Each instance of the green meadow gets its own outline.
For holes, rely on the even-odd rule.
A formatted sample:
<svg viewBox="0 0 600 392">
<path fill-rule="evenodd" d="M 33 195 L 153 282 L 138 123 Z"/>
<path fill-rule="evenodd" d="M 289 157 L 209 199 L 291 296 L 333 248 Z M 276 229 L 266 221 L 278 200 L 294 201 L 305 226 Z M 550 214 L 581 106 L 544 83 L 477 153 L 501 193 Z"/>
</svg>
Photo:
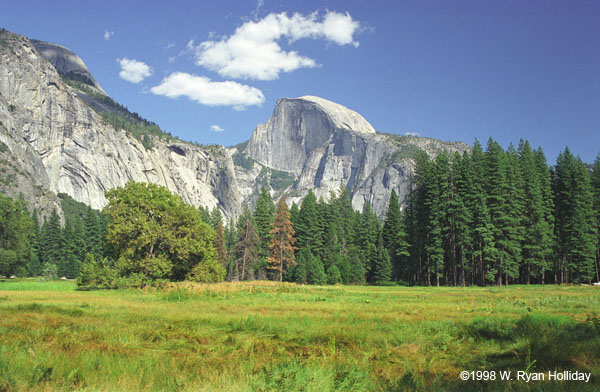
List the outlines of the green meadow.
<svg viewBox="0 0 600 392">
<path fill-rule="evenodd" d="M 310 391 L 515 390 L 558 390 L 596 391 L 600 389 L 600 288 L 587 286 L 519 286 L 486 288 L 335 286 L 308 286 L 269 282 L 226 283 L 209 285 L 182 283 L 142 290 L 80 291 L 69 281 L 6 280 L 0 283 L 0 391 Z M 517 381 L 517 371 L 540 373 L 554 370 L 591 373 L 590 381 Z M 460 371 L 470 371 L 511 372 L 513 380 L 461 381 Z"/>
</svg>

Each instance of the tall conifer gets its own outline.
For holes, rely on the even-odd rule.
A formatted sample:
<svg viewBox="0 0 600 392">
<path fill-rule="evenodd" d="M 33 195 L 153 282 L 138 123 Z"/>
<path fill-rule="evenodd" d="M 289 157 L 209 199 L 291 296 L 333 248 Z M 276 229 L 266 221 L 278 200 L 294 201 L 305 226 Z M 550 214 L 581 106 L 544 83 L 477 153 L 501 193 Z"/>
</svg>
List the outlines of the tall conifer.
<svg viewBox="0 0 600 392">
<path fill-rule="evenodd" d="M 255 267 L 258 267 L 259 255 L 259 246 L 260 242 L 254 225 L 251 218 L 249 210 L 245 209 L 245 213 L 240 218 L 240 227 L 238 231 L 239 236 L 234 248 L 234 262 L 229 274 L 229 280 L 246 280 L 255 278 L 254 273 Z"/>
<path fill-rule="evenodd" d="M 267 257 L 270 253 L 269 247 L 272 238 L 270 233 L 273 227 L 275 208 L 272 198 L 270 194 L 265 187 L 262 187 L 253 214 L 254 222 L 259 239 L 260 239 L 259 252 L 260 257 Z"/>
<path fill-rule="evenodd" d="M 567 147 L 564 152 L 560 153 L 556 163 L 553 187 L 556 201 L 555 206 L 556 221 L 557 251 L 560 262 L 557 273 L 559 282 L 564 283 L 572 281 L 590 281 L 595 274 L 594 265 L 595 243 L 597 239 L 597 234 L 595 226 L 595 216 L 593 212 L 593 199 L 589 175 L 585 166 L 581 160 L 573 156 Z"/>
<path fill-rule="evenodd" d="M 297 249 L 294 245 L 296 242 L 295 233 L 290 220 L 290 214 L 284 197 L 282 196 L 279 201 L 276 208 L 273 228 L 270 232 L 271 239 L 270 246 L 271 255 L 266 260 L 276 272 L 280 282 L 283 281 L 283 275 L 287 270 L 288 266 L 296 264 L 294 251 Z"/>
<path fill-rule="evenodd" d="M 390 256 L 392 261 L 393 271 L 392 277 L 396 280 L 398 280 L 400 275 L 401 265 L 401 260 L 405 260 L 409 256 L 405 230 L 398 197 L 394 189 L 392 190 L 389 201 L 384 226 L 383 224 L 382 234 L 385 247 L 389 250 Z"/>
<path fill-rule="evenodd" d="M 593 205 L 595 220 L 596 231 L 598 235 L 596 239 L 595 266 L 596 282 L 600 282 L 600 153 L 595 160 L 592 171 L 591 182 L 592 189 L 593 195 Z"/>
</svg>

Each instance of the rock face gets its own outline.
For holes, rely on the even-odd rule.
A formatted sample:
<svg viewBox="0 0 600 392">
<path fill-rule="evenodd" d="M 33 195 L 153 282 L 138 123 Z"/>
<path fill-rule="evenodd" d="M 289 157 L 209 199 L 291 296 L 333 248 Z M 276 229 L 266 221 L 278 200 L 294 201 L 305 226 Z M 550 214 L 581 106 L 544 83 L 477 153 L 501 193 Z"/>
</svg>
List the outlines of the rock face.
<svg viewBox="0 0 600 392">
<path fill-rule="evenodd" d="M 350 132 L 363 135 L 374 135 L 376 130 L 359 114 L 340 105 L 318 97 L 307 96 L 295 99 L 281 99 L 277 101 L 273 115 L 266 124 L 262 124 L 257 127 L 252 135 L 246 152 L 258 162 L 267 166 L 280 170 L 291 172 L 297 175 L 301 173 L 307 159 L 312 151 L 325 143 L 336 132 Z"/>
<path fill-rule="evenodd" d="M 330 190 L 337 190 L 345 186 L 350 192 L 353 208 L 361 210 L 368 201 L 380 217 L 384 216 L 392 189 L 396 191 L 402 201 L 409 191 L 409 178 L 414 168 L 413 156 L 417 149 L 422 149 L 432 157 L 444 149 L 451 151 L 466 151 L 469 147 L 463 143 L 445 143 L 431 139 L 393 135 L 377 134 L 371 125 L 359 114 L 343 106 L 318 97 L 305 96 L 294 99 L 281 99 L 277 101 L 273 114 L 266 124 L 258 125 L 243 152 L 260 164 L 275 169 L 286 172 L 295 179 L 294 184 L 282 191 L 290 201 L 298 202 L 312 189 L 318 197 L 328 198 Z"/>
<path fill-rule="evenodd" d="M 94 78 L 82 59 L 70 50 L 66 48 L 56 44 L 35 40 L 29 40 L 45 58 L 55 67 L 59 74 L 64 75 L 70 78 L 81 82 L 95 88 L 99 92 L 106 95 L 104 91 Z"/>
<path fill-rule="evenodd" d="M 313 96 L 278 100 L 271 118 L 264 124 L 258 125 L 247 143 L 227 149 L 219 146 L 206 148 L 160 136 L 144 136 L 144 142 L 126 131 L 113 127 L 98 113 L 123 114 L 123 108 L 106 96 L 81 59 L 68 49 L 56 45 L 28 39 L 2 30 L 0 36 L 0 190 L 16 197 L 21 191 L 31 207 L 49 210 L 60 207 L 55 195 L 61 192 L 98 210 L 107 203 L 104 192 L 132 180 L 159 184 L 180 195 L 189 204 L 221 209 L 226 218 L 237 218 L 243 205 L 254 206 L 256 195 L 262 186 L 270 187 L 274 199 L 284 195 L 289 202 L 300 202 L 310 189 L 327 200 L 330 190 L 349 189 L 354 208 L 361 209 L 369 201 L 380 218 L 384 216 L 391 190 L 395 189 L 402 201 L 409 189 L 409 178 L 414 168 L 413 157 L 419 148 L 434 156 L 442 150 L 463 151 L 469 148 L 466 144 L 441 142 L 433 139 L 380 134 L 359 114 L 338 104 Z M 125 113 L 125 117 L 136 120 L 133 115 Z M 80 88 L 79 82 L 93 89 Z"/>
<path fill-rule="evenodd" d="M 99 210 L 106 204 L 105 191 L 123 185 L 130 180 L 157 183 L 180 195 L 190 204 L 221 208 L 228 218 L 239 215 L 241 202 L 237 188 L 233 163 L 225 148 L 215 148 L 211 151 L 183 142 L 167 142 L 154 136 L 151 149 L 146 149 L 139 140 L 123 130 L 117 130 L 106 122 L 82 100 L 74 89 L 63 82 L 56 68 L 25 38 L 3 31 L 0 35 L 1 44 L 0 51 L 0 141 L 6 146 L 4 154 L 20 168 L 22 182 L 29 182 L 30 187 L 42 189 L 55 194 L 62 192 Z M 32 194 L 17 181 L 13 184 L 4 184 L 4 191 L 9 188 L 25 189 L 29 205 L 41 206 L 39 195 Z M 61 60 L 57 60 L 57 64 L 66 64 Z"/>
</svg>

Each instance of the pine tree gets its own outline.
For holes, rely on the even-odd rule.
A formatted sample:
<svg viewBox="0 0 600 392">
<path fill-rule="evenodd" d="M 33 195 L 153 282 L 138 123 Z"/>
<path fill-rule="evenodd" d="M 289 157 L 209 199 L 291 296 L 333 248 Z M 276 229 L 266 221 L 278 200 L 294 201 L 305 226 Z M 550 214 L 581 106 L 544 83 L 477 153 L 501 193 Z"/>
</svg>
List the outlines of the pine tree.
<svg viewBox="0 0 600 392">
<path fill-rule="evenodd" d="M 341 280 L 343 284 L 348 284 L 353 283 L 352 268 L 349 259 L 347 255 L 340 255 L 336 261 L 336 265 L 340 273 Z"/>
<path fill-rule="evenodd" d="M 324 267 L 319 257 L 311 254 L 310 253 L 308 258 L 307 273 L 307 277 L 308 283 L 315 285 L 323 285 L 327 283 L 327 278 Z"/>
<path fill-rule="evenodd" d="M 217 259 L 225 268 L 227 265 L 227 253 L 226 246 L 224 229 L 223 225 L 222 220 L 218 220 L 216 228 L 215 245 L 215 249 L 217 253 Z"/>
<path fill-rule="evenodd" d="M 66 220 L 65 225 L 62 231 L 60 248 L 61 254 L 61 258 L 57 265 L 57 272 L 59 276 L 64 277 L 73 278 L 77 276 L 79 268 L 77 267 L 74 252 L 74 245 L 72 242 L 74 238 L 72 224 L 70 220 Z"/>
<path fill-rule="evenodd" d="M 198 210 L 200 213 L 201 218 L 203 222 L 210 225 L 211 223 L 211 216 L 209 208 L 204 206 L 200 206 L 199 205 Z"/>
<path fill-rule="evenodd" d="M 341 239 L 342 232 L 339 226 L 339 222 L 332 218 L 329 225 L 325 230 L 324 236 L 322 240 L 323 244 L 323 249 L 321 253 L 321 257 L 326 268 L 337 265 L 341 272 L 340 261 L 342 258 L 342 247 L 343 245 Z"/>
<path fill-rule="evenodd" d="M 31 246 L 32 256 L 27 266 L 27 271 L 29 276 L 40 276 L 42 273 L 42 266 L 39 257 L 40 252 L 41 234 L 41 230 L 37 210 L 33 210 L 31 217 L 33 231 L 32 229 L 32 235 Z"/>
<path fill-rule="evenodd" d="M 359 259 L 359 255 L 357 251 L 351 252 L 350 250 L 349 255 L 349 260 L 351 275 L 350 282 L 357 284 L 365 284 L 365 278 L 366 272 L 363 265 Z"/>
<path fill-rule="evenodd" d="M 448 211 L 450 226 L 450 251 L 454 265 L 453 266 L 453 280 L 455 285 L 466 286 L 467 275 L 469 268 L 467 261 L 471 257 L 473 244 L 473 235 L 472 231 L 473 219 L 473 215 L 470 206 L 472 204 L 474 188 L 473 182 L 474 182 L 471 159 L 466 153 L 464 157 L 457 152 L 453 158 L 451 188 L 452 186 L 451 196 L 448 207 Z"/>
<path fill-rule="evenodd" d="M 331 246 L 332 237 L 335 236 L 336 249 L 342 254 L 346 249 L 348 240 L 344 230 L 339 203 L 336 194 L 333 190 L 330 190 L 329 199 L 326 205 L 326 212 L 324 216 L 325 222 L 327 226 L 324 230 L 324 234 L 325 236 L 323 241 L 324 247 Z M 335 225 L 335 231 L 330 227 Z"/>
<path fill-rule="evenodd" d="M 415 157 L 415 171 L 414 175 L 411 179 L 411 191 L 408 197 L 407 218 L 407 231 L 410 245 L 409 252 L 411 256 L 409 264 L 406 273 L 407 278 L 418 284 L 425 285 L 430 285 L 430 270 L 429 261 L 425 248 L 427 236 L 427 229 L 429 213 L 428 209 L 427 200 L 428 188 L 430 185 L 431 162 L 427 154 L 423 151 L 418 151 Z"/>
<path fill-rule="evenodd" d="M 507 167 L 507 195 L 506 204 L 507 220 L 503 229 L 504 237 L 504 242 L 497 241 L 502 245 L 507 256 L 502 261 L 500 266 L 504 276 L 499 276 L 496 281 L 500 284 L 508 284 L 519 277 L 519 271 L 522 261 L 522 252 L 521 245 L 524 240 L 524 235 L 525 229 L 524 224 L 525 202 L 524 184 L 523 175 L 518 154 L 511 142 L 505 154 Z"/>
<path fill-rule="evenodd" d="M 46 221 L 42 228 L 42 245 L 45 263 L 59 266 L 62 259 L 61 244 L 62 246 L 62 232 L 60 224 L 60 219 L 56 210 L 53 210 L 48 221 Z"/>
<path fill-rule="evenodd" d="M 374 283 L 385 283 L 391 281 L 392 268 L 390 256 L 388 251 L 384 248 L 379 250 L 377 260 L 375 265 L 374 278 Z"/>
<path fill-rule="evenodd" d="M 485 183 L 485 194 L 490 220 L 490 226 L 494 245 L 489 248 L 487 274 L 487 281 L 494 281 L 501 286 L 507 279 L 517 278 L 520 260 L 521 225 L 520 221 L 522 213 L 522 180 L 519 169 L 516 153 L 512 145 L 506 153 L 497 142 L 490 138 L 485 155 L 486 170 Z"/>
<path fill-rule="evenodd" d="M 341 232 L 340 241 L 342 249 L 344 249 L 352 244 L 356 236 L 356 227 L 353 223 L 354 216 L 356 215 L 351 203 L 348 188 L 340 187 L 336 198 L 332 193 L 330 196 L 330 215 L 338 224 L 338 228 Z"/>
<path fill-rule="evenodd" d="M 412 176 L 409 180 L 411 185 L 406 200 L 406 207 L 404 212 L 404 216 L 406 224 L 407 241 L 409 245 L 408 249 L 409 255 L 406 266 L 399 272 L 401 280 L 415 284 L 420 284 L 422 252 L 421 239 L 419 235 L 419 223 L 417 219 L 417 192 L 415 179 Z"/>
<path fill-rule="evenodd" d="M 329 206 L 321 196 L 317 203 L 317 214 L 316 229 L 318 232 L 318 237 L 315 249 L 314 250 L 316 254 L 318 254 L 323 262 L 326 269 L 330 267 L 334 258 L 334 255 L 326 254 L 332 250 L 326 248 L 327 244 L 326 240 L 332 239 L 331 236 L 327 236 L 330 225 L 333 224 L 337 225 L 339 223 L 332 220 L 333 216 L 331 214 Z"/>
<path fill-rule="evenodd" d="M 251 280 L 255 278 L 254 274 L 255 268 L 259 261 L 259 246 L 260 242 L 254 225 L 251 218 L 250 212 L 246 209 L 244 214 L 240 218 L 241 228 L 239 231 L 239 237 L 234 249 L 235 260 L 234 265 L 230 274 L 230 280 Z"/>
<path fill-rule="evenodd" d="M 485 157 L 480 144 L 476 139 L 471 154 L 473 177 L 475 179 L 473 193 L 470 195 L 471 199 L 470 207 L 473 212 L 473 240 L 472 267 L 471 269 L 473 274 L 472 281 L 482 286 L 485 286 L 487 280 L 493 280 L 495 271 L 487 269 L 493 264 L 494 246 L 494 239 L 490 214 L 487 204 L 487 196 L 482 181 L 485 177 L 486 171 L 486 166 Z"/>
<path fill-rule="evenodd" d="M 302 201 L 297 221 L 294 227 L 297 240 L 297 246 L 299 249 L 306 248 L 310 248 L 313 253 L 318 253 L 321 248 L 322 244 L 321 245 L 322 236 L 319 229 L 318 222 L 317 200 L 312 190 L 309 190 L 308 194 Z"/>
<path fill-rule="evenodd" d="M 522 278 L 520 282 L 530 284 L 532 279 L 543 283 L 545 273 L 550 267 L 548 261 L 549 254 L 552 248 L 551 224 L 548 220 L 544 197 L 545 192 L 549 192 L 543 188 L 549 186 L 549 175 L 545 160 L 541 166 L 537 161 L 536 155 L 527 141 L 521 140 L 519 147 L 519 157 L 523 180 L 523 188 L 524 194 L 522 215 L 523 219 L 523 229 L 522 250 L 523 262 L 521 270 Z"/>
<path fill-rule="evenodd" d="M 554 168 L 552 185 L 554 194 L 556 223 L 555 230 L 557 242 L 557 265 L 555 265 L 555 283 L 566 283 L 566 275 L 569 268 L 567 265 L 569 256 L 568 254 L 571 232 L 573 209 L 574 209 L 571 196 L 572 179 L 574 170 L 574 158 L 567 146 L 564 152 L 560 152 L 556 160 L 556 164 Z"/>
<path fill-rule="evenodd" d="M 342 278 L 341 273 L 339 269 L 336 265 L 331 265 L 327 270 L 326 274 L 327 278 L 327 283 L 332 285 L 340 283 L 342 283 Z"/>
<path fill-rule="evenodd" d="M 300 210 L 298 206 L 295 202 L 293 202 L 290 208 L 290 219 L 291 221 L 293 226 L 296 227 L 298 221 L 299 215 Z"/>
<path fill-rule="evenodd" d="M 233 219 L 230 219 L 229 223 L 225 228 L 225 237 L 226 247 L 228 254 L 232 250 L 235 245 L 237 241 L 237 233 L 236 226 Z"/>
<path fill-rule="evenodd" d="M 312 256 L 310 249 L 306 248 L 303 248 L 298 250 L 296 258 L 296 265 L 290 268 L 290 276 L 291 280 L 297 283 L 302 284 L 308 284 L 308 267 L 311 261 L 310 259 Z"/>
<path fill-rule="evenodd" d="M 25 202 L 22 196 L 15 200 L 3 196 L 0 192 L 0 275 L 11 276 L 9 275 L 24 276 L 27 274 L 27 266 L 31 263 L 35 256 L 33 250 L 32 243 L 34 239 L 34 232 L 33 223 L 26 208 Z"/>
<path fill-rule="evenodd" d="M 294 265 L 296 264 L 294 251 L 297 249 L 294 245 L 296 242 L 295 233 L 290 220 L 290 214 L 286 203 L 284 197 L 281 197 L 276 208 L 273 228 L 270 232 L 271 239 L 270 248 L 271 254 L 267 261 L 272 269 L 276 270 L 279 277 L 279 282 L 283 281 L 283 276 L 289 265 Z"/>
<path fill-rule="evenodd" d="M 576 224 L 574 228 L 573 255 L 575 259 L 577 274 L 577 281 L 584 281 L 590 283 L 596 274 L 595 267 L 595 256 L 596 252 L 598 235 L 594 210 L 593 208 L 594 200 L 590 176 L 586 167 L 579 157 L 576 161 L 575 182 L 576 186 L 575 203 L 575 210 L 574 221 Z"/>
<path fill-rule="evenodd" d="M 271 231 L 273 227 L 275 208 L 271 196 L 264 186 L 262 187 L 254 210 L 253 217 L 257 233 L 260 240 L 259 251 L 259 255 L 265 258 L 270 255 Z"/>
<path fill-rule="evenodd" d="M 85 230 L 82 219 L 78 218 L 73 221 L 73 228 L 71 244 L 72 248 L 72 252 L 77 260 L 81 263 L 85 260 L 85 256 L 86 254 L 85 250 L 86 246 L 85 239 Z"/>
<path fill-rule="evenodd" d="M 504 246 L 507 239 L 504 236 L 504 230 L 508 222 L 507 209 L 508 186 L 506 178 L 507 174 L 507 166 L 503 149 L 497 142 L 490 137 L 485 154 L 485 168 L 486 176 L 484 177 L 485 185 L 484 191 L 490 219 L 490 225 L 494 242 L 494 246 L 490 248 L 488 255 L 488 265 L 486 269 L 488 281 L 493 281 L 502 276 L 502 265 L 508 256 Z M 502 240 L 502 244 L 497 242 Z"/>
<path fill-rule="evenodd" d="M 556 201 L 555 206 L 557 247 L 560 263 L 558 267 L 558 281 L 562 283 L 582 281 L 590 281 L 594 274 L 594 256 L 596 249 L 597 234 L 594 220 L 595 216 L 593 212 L 593 198 L 590 179 L 587 169 L 581 160 L 573 156 L 567 147 L 564 152 L 560 153 L 556 163 L 553 187 Z"/>
<path fill-rule="evenodd" d="M 404 260 L 409 256 L 408 249 L 409 244 L 406 239 L 406 234 L 403 222 L 402 214 L 400 208 L 398 197 L 394 189 L 392 190 L 389 201 L 384 225 L 383 226 L 382 233 L 384 245 L 389 251 L 391 257 L 393 269 L 393 275 L 394 280 L 398 280 L 400 275 L 401 265 L 402 260 Z"/>
<path fill-rule="evenodd" d="M 552 259 L 557 259 L 553 257 L 556 243 L 555 232 L 554 226 L 555 222 L 554 195 L 552 189 L 551 171 L 548 165 L 544 154 L 541 148 L 534 152 L 536 166 L 538 171 L 539 178 L 542 196 L 542 206 L 545 223 L 540 241 L 544 252 L 545 264 L 548 269 L 552 269 Z M 544 272 L 540 279 L 540 283 L 546 282 L 546 275 Z M 559 282 L 555 275 L 554 283 Z"/>
<path fill-rule="evenodd" d="M 596 279 L 597 282 L 600 282 L 600 154 L 598 154 L 593 166 L 593 170 L 591 178 L 591 183 L 593 195 L 593 205 L 595 220 L 596 231 L 598 235 L 596 239 L 595 265 Z"/>
<path fill-rule="evenodd" d="M 444 245 L 448 237 L 447 229 L 449 228 L 448 217 L 448 206 L 450 183 L 450 166 L 449 157 L 445 151 L 437 156 L 430 169 L 428 178 L 429 184 L 426 195 L 425 204 L 428 210 L 427 229 L 425 250 L 433 272 L 436 281 L 436 285 L 440 286 L 440 280 L 444 274 L 444 260 L 445 252 Z"/>
<path fill-rule="evenodd" d="M 381 233 L 381 224 L 377 216 L 371 207 L 370 203 L 366 201 L 362 215 L 357 213 L 355 216 L 356 237 L 353 243 L 358 246 L 361 251 L 362 258 L 365 260 L 365 269 L 367 272 L 367 281 L 373 281 L 374 267 L 377 260 L 377 243 Z"/>
<path fill-rule="evenodd" d="M 86 249 L 86 253 L 93 255 L 96 260 L 101 260 L 103 253 L 103 231 L 102 224 L 99 220 L 98 213 L 89 207 L 84 218 L 84 226 Z"/>
</svg>

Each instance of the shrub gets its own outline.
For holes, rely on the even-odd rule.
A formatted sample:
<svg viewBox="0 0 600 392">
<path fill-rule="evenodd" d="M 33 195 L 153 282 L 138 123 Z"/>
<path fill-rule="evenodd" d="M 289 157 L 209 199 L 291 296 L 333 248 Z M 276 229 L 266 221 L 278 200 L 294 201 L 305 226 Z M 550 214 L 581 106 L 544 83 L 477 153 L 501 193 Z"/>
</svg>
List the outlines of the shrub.
<svg viewBox="0 0 600 392">
<path fill-rule="evenodd" d="M 222 264 L 221 264 L 215 259 L 207 259 L 205 262 L 199 263 L 194 267 L 188 276 L 188 279 L 196 282 L 205 283 L 213 283 L 220 282 L 224 280 L 226 275 L 226 271 Z"/>
</svg>

